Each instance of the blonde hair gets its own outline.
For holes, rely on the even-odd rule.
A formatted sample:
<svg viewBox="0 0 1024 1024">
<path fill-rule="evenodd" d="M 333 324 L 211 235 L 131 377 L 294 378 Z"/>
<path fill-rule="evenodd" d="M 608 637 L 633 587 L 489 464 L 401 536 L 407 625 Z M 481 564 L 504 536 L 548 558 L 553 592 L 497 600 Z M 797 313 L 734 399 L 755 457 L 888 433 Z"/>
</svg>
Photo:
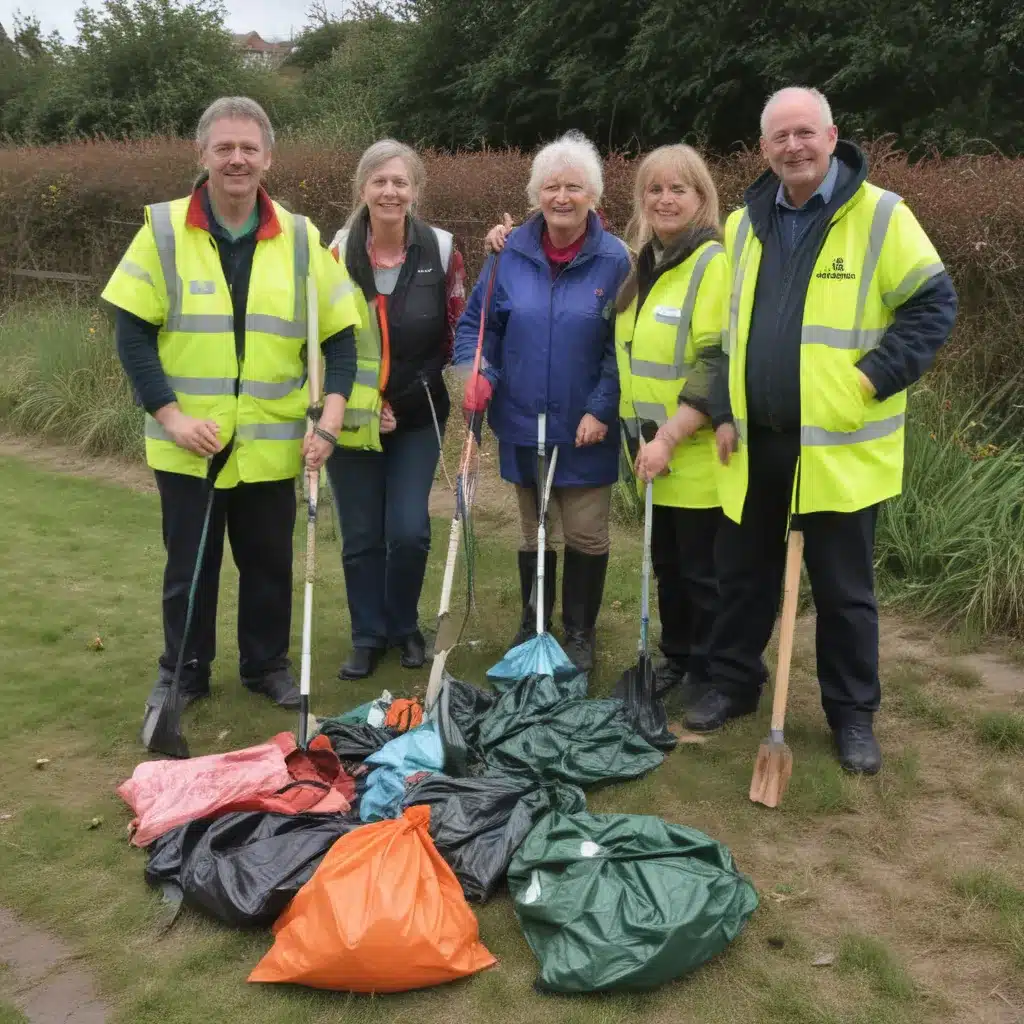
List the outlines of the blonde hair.
<svg viewBox="0 0 1024 1024">
<path fill-rule="evenodd" d="M 654 175 L 660 171 L 667 171 L 676 175 L 683 184 L 695 190 L 700 198 L 700 203 L 685 230 L 690 233 L 712 234 L 720 238 L 719 201 L 716 187 L 706 164 L 698 152 L 688 145 L 680 143 L 660 147 L 652 151 L 641 162 L 635 175 L 633 212 L 624 236 L 632 258 L 631 270 L 622 284 L 616 297 L 615 309 L 619 313 L 624 312 L 637 296 L 639 288 L 637 265 L 637 258 L 641 250 L 652 238 L 654 233 L 644 209 L 644 197 Z"/>
<path fill-rule="evenodd" d="M 345 224 L 345 228 L 350 228 L 366 208 L 362 195 L 368 181 L 376 170 L 394 158 L 400 158 L 406 166 L 414 193 L 411 211 L 415 213 L 418 199 L 426 182 L 425 166 L 416 151 L 409 146 L 394 139 L 388 138 L 376 141 L 364 151 L 357 166 L 353 181 L 353 208 Z"/>
<path fill-rule="evenodd" d="M 688 145 L 681 143 L 659 147 L 647 155 L 639 165 L 634 182 L 634 202 L 632 215 L 624 235 L 626 243 L 635 254 L 653 237 L 653 230 L 644 212 L 644 197 L 654 175 L 660 171 L 674 173 L 684 185 L 695 190 L 700 198 L 700 204 L 689 225 L 689 229 L 719 229 L 719 201 L 716 187 L 707 166 L 697 151 Z"/>
<path fill-rule="evenodd" d="M 572 130 L 542 148 L 534 157 L 527 189 L 527 196 L 532 210 L 539 209 L 540 190 L 545 180 L 560 170 L 572 169 L 580 171 L 584 176 L 592 207 L 599 205 L 603 192 L 603 169 L 600 156 L 594 144 L 580 132 Z"/>
</svg>

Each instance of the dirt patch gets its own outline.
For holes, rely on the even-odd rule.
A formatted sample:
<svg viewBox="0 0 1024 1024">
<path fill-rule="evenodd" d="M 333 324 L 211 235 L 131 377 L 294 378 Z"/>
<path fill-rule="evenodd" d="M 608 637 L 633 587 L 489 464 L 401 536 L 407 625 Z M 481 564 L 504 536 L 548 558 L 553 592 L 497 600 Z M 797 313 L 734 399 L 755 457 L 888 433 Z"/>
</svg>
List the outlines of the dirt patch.
<svg viewBox="0 0 1024 1024">
<path fill-rule="evenodd" d="M 0 963 L 6 968 L 0 972 L 0 992 L 20 1009 L 33 1024 L 105 1024 L 109 1017 L 109 1010 L 99 996 L 97 987 L 92 977 L 76 963 L 76 955 L 66 944 L 45 932 L 21 922 L 6 910 L 0 909 Z"/>
<path fill-rule="evenodd" d="M 152 473 L 146 466 L 122 459 L 84 455 L 75 448 L 2 433 L 0 437 L 0 456 L 16 457 L 21 458 L 38 468 L 68 473 L 74 476 L 109 482 L 147 493 L 155 492 L 156 488 Z"/>
</svg>

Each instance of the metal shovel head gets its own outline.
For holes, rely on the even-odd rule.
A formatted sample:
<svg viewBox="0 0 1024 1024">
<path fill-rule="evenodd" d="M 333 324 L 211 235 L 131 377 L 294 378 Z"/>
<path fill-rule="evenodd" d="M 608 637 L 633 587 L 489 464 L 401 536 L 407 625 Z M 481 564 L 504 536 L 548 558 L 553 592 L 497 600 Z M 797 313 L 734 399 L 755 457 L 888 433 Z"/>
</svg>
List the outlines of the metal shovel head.
<svg viewBox="0 0 1024 1024">
<path fill-rule="evenodd" d="M 186 759 L 190 757 L 189 747 L 181 729 L 181 718 L 184 704 L 180 690 L 173 687 L 166 693 L 158 706 L 147 706 L 141 730 L 141 742 L 151 752 L 174 758 Z"/>
<path fill-rule="evenodd" d="M 653 746 L 664 751 L 671 751 L 677 744 L 677 737 L 668 729 L 668 719 L 663 700 L 655 695 L 654 672 L 651 657 L 642 654 L 635 665 L 626 670 L 620 677 L 613 691 L 613 698 L 622 700 L 637 732 Z"/>
<path fill-rule="evenodd" d="M 792 771 L 792 752 L 786 743 L 768 736 L 761 744 L 758 751 L 748 798 L 753 802 L 759 803 L 771 808 L 777 807 L 784 796 Z"/>
</svg>

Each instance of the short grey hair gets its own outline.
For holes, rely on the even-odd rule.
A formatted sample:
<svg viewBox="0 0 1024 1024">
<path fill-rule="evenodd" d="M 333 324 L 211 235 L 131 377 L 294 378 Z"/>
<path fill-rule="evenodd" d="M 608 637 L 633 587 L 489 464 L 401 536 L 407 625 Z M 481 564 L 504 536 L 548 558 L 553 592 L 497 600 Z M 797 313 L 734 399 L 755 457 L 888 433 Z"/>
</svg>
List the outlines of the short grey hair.
<svg viewBox="0 0 1024 1024">
<path fill-rule="evenodd" d="M 386 138 L 377 141 L 368 147 L 361 156 L 354 175 L 352 184 L 353 208 L 346 222 L 346 227 L 351 227 L 365 208 L 362 198 L 363 191 L 368 181 L 376 170 L 394 158 L 400 158 L 405 165 L 415 194 L 411 209 L 415 213 L 418 199 L 426 182 L 426 170 L 422 160 L 413 148 L 392 138 Z"/>
<path fill-rule="evenodd" d="M 218 98 L 209 105 L 199 119 L 196 134 L 196 141 L 200 149 L 204 149 L 208 143 L 213 124 L 217 121 L 224 118 L 251 120 L 259 125 L 265 149 L 272 150 L 275 140 L 274 131 L 268 116 L 260 104 L 249 97 L 234 96 Z"/>
<path fill-rule="evenodd" d="M 603 194 L 603 168 L 601 158 L 594 144 L 580 132 L 572 130 L 540 149 L 533 160 L 526 193 L 532 208 L 538 208 L 540 192 L 543 182 L 553 174 L 570 168 L 582 172 L 588 192 L 595 207 L 599 203 Z"/>
<path fill-rule="evenodd" d="M 790 86 L 778 90 L 770 96 L 763 108 L 760 121 L 761 133 L 763 137 L 767 134 L 766 127 L 770 108 L 780 100 L 796 94 L 801 94 L 809 96 L 817 102 L 825 127 L 830 127 L 833 123 L 831 108 L 824 94 L 812 87 L 796 86 Z"/>
</svg>

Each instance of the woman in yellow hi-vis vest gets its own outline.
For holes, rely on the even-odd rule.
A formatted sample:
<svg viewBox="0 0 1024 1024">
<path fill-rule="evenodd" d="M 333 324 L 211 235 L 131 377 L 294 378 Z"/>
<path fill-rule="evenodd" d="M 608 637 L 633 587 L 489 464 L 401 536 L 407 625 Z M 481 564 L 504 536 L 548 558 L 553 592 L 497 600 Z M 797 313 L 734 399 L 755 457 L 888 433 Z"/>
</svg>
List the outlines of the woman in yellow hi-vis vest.
<svg viewBox="0 0 1024 1024">
<path fill-rule="evenodd" d="M 271 163 L 274 131 L 263 109 L 249 98 L 216 99 L 198 121 L 197 142 L 204 172 L 189 196 L 145 207 L 145 219 L 101 295 L 116 309 L 115 334 L 119 357 L 145 411 L 145 448 L 160 494 L 166 560 L 163 584 L 164 649 L 147 707 L 159 708 L 168 692 L 180 652 L 184 648 L 180 691 L 186 703 L 207 695 L 213 658 L 220 568 L 226 529 L 240 581 L 238 617 L 239 670 L 244 686 L 283 707 L 298 708 L 299 698 L 288 659 L 292 602 L 292 536 L 296 513 L 296 481 L 305 463 L 313 469 L 323 465 L 345 420 L 366 416 L 372 396 L 352 396 L 356 366 L 354 329 L 359 320 L 352 283 L 322 245 L 315 225 L 274 202 L 259 182 Z M 315 433 L 306 433 L 307 274 L 316 278 L 319 328 L 325 363 L 323 412 Z M 209 474 L 215 474 L 215 491 L 188 639 L 183 639 L 190 586 L 203 535 Z"/>
<path fill-rule="evenodd" d="M 708 642 L 718 600 L 713 547 L 722 515 L 715 477 L 715 438 L 710 426 L 709 385 L 713 364 L 718 357 L 728 290 L 726 257 L 720 241 L 718 196 L 708 169 L 696 151 L 682 144 L 660 147 L 642 160 L 635 179 L 633 216 L 625 240 L 637 254 L 635 266 L 616 298 L 615 338 L 620 382 L 620 415 L 631 452 L 638 452 L 641 437 L 647 440 L 635 463 L 641 489 L 653 476 L 652 562 L 657 582 L 661 628 L 660 647 L 667 661 L 658 670 L 658 687 L 662 690 L 686 680 L 684 699 L 706 686 Z M 680 416 L 708 424 L 685 438 L 676 425 Z"/>
</svg>

